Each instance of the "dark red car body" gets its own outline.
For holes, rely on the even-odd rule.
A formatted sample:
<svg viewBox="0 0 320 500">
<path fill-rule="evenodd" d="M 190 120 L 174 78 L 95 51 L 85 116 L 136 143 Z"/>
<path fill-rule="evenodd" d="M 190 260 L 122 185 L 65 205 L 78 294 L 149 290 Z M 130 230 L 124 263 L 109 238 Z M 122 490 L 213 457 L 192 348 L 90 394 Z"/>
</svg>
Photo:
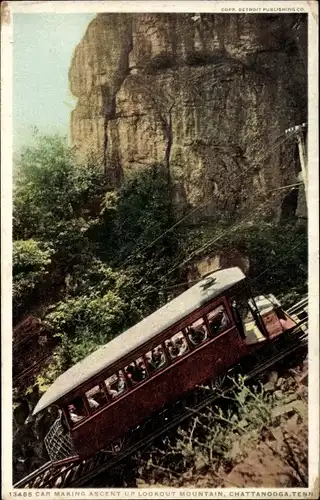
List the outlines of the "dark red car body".
<svg viewBox="0 0 320 500">
<path fill-rule="evenodd" d="M 232 302 L 239 290 L 239 284 L 232 284 L 229 288 L 187 314 L 178 321 L 148 339 L 122 356 L 115 362 L 100 371 L 58 398 L 55 403 L 63 410 L 77 454 L 82 458 L 92 455 L 124 435 L 129 430 L 134 428 L 167 405 L 192 390 L 198 385 L 203 384 L 225 373 L 247 355 L 262 347 L 263 343 L 280 334 L 286 329 L 295 325 L 284 313 L 282 324 L 274 309 L 268 310 L 266 314 L 259 315 L 256 322 L 262 321 L 260 341 L 248 343 L 243 328 L 240 324 Z M 104 382 L 107 378 L 120 370 L 124 370 L 133 361 L 141 357 L 146 361 L 146 353 L 161 343 L 167 358 L 167 365 L 152 374 L 147 367 L 147 378 L 139 383 L 130 387 L 130 382 L 126 376 L 127 390 L 112 400 Z M 209 334 L 205 341 L 195 347 L 190 342 L 186 328 L 200 318 L 204 318 L 205 330 L 211 332 L 206 314 L 222 306 L 227 314 L 229 321 L 227 327 L 215 334 Z M 188 352 L 176 359 L 170 359 L 165 342 L 177 332 L 183 332 L 189 348 Z M 106 399 L 105 404 L 95 410 L 90 407 L 85 393 L 99 384 Z M 68 409 L 77 396 L 84 402 L 85 415 L 79 423 L 72 423 Z"/>
</svg>

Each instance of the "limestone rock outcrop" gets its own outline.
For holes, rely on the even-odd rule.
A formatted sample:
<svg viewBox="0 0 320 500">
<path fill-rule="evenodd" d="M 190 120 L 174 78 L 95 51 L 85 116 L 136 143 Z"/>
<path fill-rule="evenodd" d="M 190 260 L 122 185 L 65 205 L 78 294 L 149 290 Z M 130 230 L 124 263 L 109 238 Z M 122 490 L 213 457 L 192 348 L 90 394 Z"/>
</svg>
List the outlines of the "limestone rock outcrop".
<svg viewBox="0 0 320 500">
<path fill-rule="evenodd" d="M 129 170 L 146 167 L 155 163 L 163 163 L 167 168 L 172 184 L 175 204 L 178 213 L 189 207 L 197 206 L 209 200 L 202 210 L 197 211 L 194 221 L 207 217 L 213 222 L 223 216 L 232 218 L 234 214 L 257 209 L 257 203 L 272 198 L 272 203 L 264 207 L 272 217 L 281 215 L 286 191 L 269 192 L 280 186 L 295 183 L 300 167 L 294 138 L 285 140 L 284 129 L 306 121 L 307 105 L 307 17 L 290 14 L 284 15 L 162 14 L 146 13 L 141 14 L 98 14 L 88 27 L 85 35 L 75 50 L 69 74 L 71 90 L 78 100 L 71 122 L 72 141 L 82 155 L 95 154 L 109 177 L 111 185 L 118 185 Z M 287 211 L 296 211 L 297 200 L 293 197 L 287 203 Z"/>
</svg>

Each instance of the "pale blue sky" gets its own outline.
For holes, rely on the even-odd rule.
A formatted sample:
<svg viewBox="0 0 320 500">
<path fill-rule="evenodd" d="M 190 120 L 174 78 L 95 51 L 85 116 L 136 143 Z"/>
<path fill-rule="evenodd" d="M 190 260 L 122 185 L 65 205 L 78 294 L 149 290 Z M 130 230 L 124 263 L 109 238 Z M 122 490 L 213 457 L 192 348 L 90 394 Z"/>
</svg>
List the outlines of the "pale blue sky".
<svg viewBox="0 0 320 500">
<path fill-rule="evenodd" d="M 76 102 L 69 90 L 68 79 L 68 72 L 74 49 L 84 34 L 87 26 L 96 14 L 35 14 L 19 14 L 13 15 L 13 129 L 14 151 L 16 152 L 30 141 L 32 136 L 31 127 L 36 126 L 41 133 L 53 133 L 58 132 L 66 136 L 69 132 L 70 113 Z"/>
</svg>

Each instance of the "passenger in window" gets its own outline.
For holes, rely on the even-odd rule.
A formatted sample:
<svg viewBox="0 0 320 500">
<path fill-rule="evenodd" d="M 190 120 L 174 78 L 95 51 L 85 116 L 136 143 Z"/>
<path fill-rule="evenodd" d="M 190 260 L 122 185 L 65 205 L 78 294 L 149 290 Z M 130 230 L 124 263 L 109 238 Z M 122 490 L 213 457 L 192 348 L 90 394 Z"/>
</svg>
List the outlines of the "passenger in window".
<svg viewBox="0 0 320 500">
<path fill-rule="evenodd" d="M 97 385 L 93 387 L 93 388 L 86 392 L 86 395 L 88 403 L 91 409 L 94 411 L 98 408 L 106 403 L 106 397 L 104 392 L 99 385 Z"/>
<path fill-rule="evenodd" d="M 84 417 L 83 415 L 79 415 L 74 405 L 72 404 L 68 406 L 69 415 L 72 423 L 77 423 L 81 421 Z"/>
<path fill-rule="evenodd" d="M 124 392 L 126 388 L 126 384 L 124 378 L 124 377 L 121 371 L 120 371 L 116 373 L 115 377 L 115 381 L 111 382 L 110 378 L 106 381 L 107 389 L 109 393 L 112 397 L 113 398 L 119 395 L 123 392 Z"/>
<path fill-rule="evenodd" d="M 200 344 L 206 340 L 207 336 L 206 330 L 201 326 L 196 328 L 190 327 L 189 330 L 189 338 L 192 344 L 196 346 Z"/>
<path fill-rule="evenodd" d="M 170 341 L 167 344 L 167 349 L 168 347 L 169 354 L 171 358 L 174 358 L 179 356 L 180 350 L 179 348 L 174 342 Z"/>
<path fill-rule="evenodd" d="M 183 355 L 184 353 L 188 351 L 188 345 L 183 335 L 182 334 L 178 334 L 171 338 L 166 344 L 169 352 L 170 356 L 172 359 Z"/>
<path fill-rule="evenodd" d="M 156 363 L 158 368 L 162 366 L 166 363 L 166 358 L 163 350 L 161 346 L 159 346 L 156 350 Z"/>
<path fill-rule="evenodd" d="M 89 405 L 91 409 L 95 410 L 95 409 L 99 408 L 100 404 L 92 397 L 89 397 L 88 400 Z"/>
<path fill-rule="evenodd" d="M 142 368 L 135 362 L 129 367 L 131 370 L 131 380 L 133 383 L 137 383 L 142 381 L 144 377 L 144 374 Z"/>
<path fill-rule="evenodd" d="M 70 405 L 69 404 L 69 411 L 70 417 L 73 422 L 77 422 L 83 419 L 86 415 L 86 411 L 83 400 L 80 396 L 76 396 Z"/>
<path fill-rule="evenodd" d="M 166 360 L 165 354 L 164 353 L 162 347 L 158 347 L 157 350 L 158 367 L 159 366 L 161 366 L 165 364 Z"/>
<path fill-rule="evenodd" d="M 219 327 L 222 329 L 224 329 L 228 327 L 230 323 L 229 319 L 226 313 L 227 312 L 222 312 L 221 326 Z"/>
<path fill-rule="evenodd" d="M 134 371 L 134 366 L 135 365 L 131 364 L 126 368 L 126 373 L 128 378 L 130 382 L 132 382 L 132 378 Z"/>
<path fill-rule="evenodd" d="M 151 372 L 157 370 L 164 365 L 166 361 L 164 353 L 161 346 L 152 349 L 151 353 L 148 353 L 148 366 Z"/>
<path fill-rule="evenodd" d="M 178 337 L 175 343 L 179 350 L 179 354 L 177 355 L 181 356 L 182 355 L 188 351 L 188 346 L 186 341 L 184 337 L 182 335 Z"/>
<path fill-rule="evenodd" d="M 210 327 L 212 334 L 216 334 L 221 331 L 225 329 L 229 324 L 229 319 L 227 315 L 224 311 L 220 311 L 213 319 L 210 323 Z"/>
<path fill-rule="evenodd" d="M 136 366 L 136 369 L 135 376 L 137 380 L 137 381 L 141 381 L 145 379 L 147 375 L 146 368 L 143 362 L 144 361 L 139 361 Z"/>
<path fill-rule="evenodd" d="M 141 357 L 140 359 L 135 361 L 129 365 L 126 369 L 126 372 L 128 377 L 132 384 L 133 383 L 138 383 L 142 381 L 146 378 L 147 375 L 146 368 L 142 359 Z"/>
</svg>

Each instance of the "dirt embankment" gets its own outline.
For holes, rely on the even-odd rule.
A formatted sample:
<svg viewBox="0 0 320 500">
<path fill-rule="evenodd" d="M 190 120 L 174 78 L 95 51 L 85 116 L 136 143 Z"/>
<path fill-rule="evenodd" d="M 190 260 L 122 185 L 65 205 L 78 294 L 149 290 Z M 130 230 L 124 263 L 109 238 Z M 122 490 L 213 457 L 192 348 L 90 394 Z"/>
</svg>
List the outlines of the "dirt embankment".
<svg viewBox="0 0 320 500">
<path fill-rule="evenodd" d="M 239 488 L 256 487 L 308 487 L 308 366 L 306 360 L 294 369 L 279 370 L 270 372 L 264 382 L 263 387 L 264 394 L 269 394 L 274 402 L 270 411 L 270 423 L 254 430 L 248 426 L 248 432 L 234 439 L 234 430 L 230 436 L 231 446 L 226 454 L 212 459 L 211 463 L 200 463 L 194 460 L 186 470 L 176 473 L 174 467 L 174 463 L 166 462 L 166 467 L 161 467 L 160 462 L 154 463 L 150 454 L 149 463 L 145 461 L 145 466 L 141 468 L 137 486 L 143 488 L 147 487 L 226 488 L 235 487 Z"/>
</svg>

